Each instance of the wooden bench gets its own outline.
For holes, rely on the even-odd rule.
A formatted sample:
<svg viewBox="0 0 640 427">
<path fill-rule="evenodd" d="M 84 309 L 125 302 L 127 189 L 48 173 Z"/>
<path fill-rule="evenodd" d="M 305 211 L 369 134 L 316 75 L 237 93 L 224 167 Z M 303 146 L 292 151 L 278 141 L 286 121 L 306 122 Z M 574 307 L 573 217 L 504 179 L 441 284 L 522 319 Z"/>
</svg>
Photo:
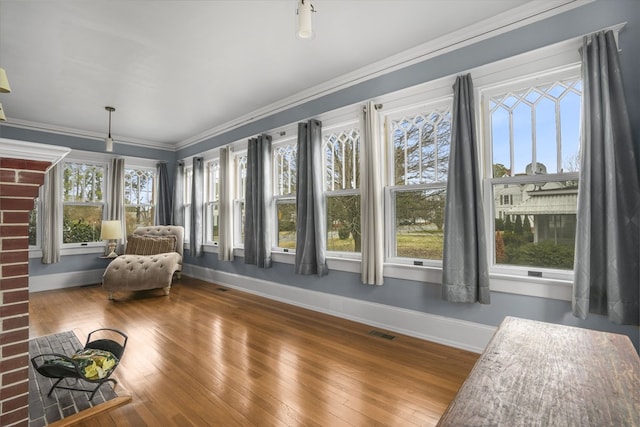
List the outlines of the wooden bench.
<svg viewBox="0 0 640 427">
<path fill-rule="evenodd" d="M 501 324 L 466 380 L 438 423 L 439 427 L 484 426 L 640 426 L 640 359 L 628 336 L 508 317 Z"/>
</svg>

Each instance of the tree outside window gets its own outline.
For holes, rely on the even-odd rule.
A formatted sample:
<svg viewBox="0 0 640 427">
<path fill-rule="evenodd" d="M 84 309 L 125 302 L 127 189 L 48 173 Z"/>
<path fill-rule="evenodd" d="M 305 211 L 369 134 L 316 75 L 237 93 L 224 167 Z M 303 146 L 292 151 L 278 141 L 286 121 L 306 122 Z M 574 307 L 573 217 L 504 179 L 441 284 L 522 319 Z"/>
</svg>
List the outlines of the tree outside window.
<svg viewBox="0 0 640 427">
<path fill-rule="evenodd" d="M 126 230 L 128 236 L 138 227 L 143 226 L 150 226 L 154 224 L 155 216 L 155 169 L 145 168 L 125 168 L 124 177 L 124 194 L 126 225 Z"/>
<path fill-rule="evenodd" d="M 100 241 L 100 233 L 104 206 L 105 166 L 96 164 L 68 162 L 64 164 L 63 173 L 63 243 L 84 243 Z"/>
</svg>

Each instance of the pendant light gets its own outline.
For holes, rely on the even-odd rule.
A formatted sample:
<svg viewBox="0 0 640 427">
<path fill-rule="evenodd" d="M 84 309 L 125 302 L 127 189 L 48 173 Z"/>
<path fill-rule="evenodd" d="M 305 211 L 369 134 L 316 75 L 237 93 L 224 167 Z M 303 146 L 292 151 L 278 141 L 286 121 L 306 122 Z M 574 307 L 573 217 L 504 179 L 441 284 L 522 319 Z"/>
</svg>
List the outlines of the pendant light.
<svg viewBox="0 0 640 427">
<path fill-rule="evenodd" d="M 312 27 L 312 22 L 311 18 L 312 12 L 315 12 L 315 7 L 311 4 L 311 0 L 298 0 L 297 17 L 297 36 L 302 39 L 308 39 L 313 38 L 314 35 Z"/>
<path fill-rule="evenodd" d="M 3 68 L 0 68 L 0 93 L 10 93 L 11 91 L 6 72 Z"/>
<path fill-rule="evenodd" d="M 113 140 L 111 136 L 111 113 L 115 111 L 115 108 L 110 106 L 106 106 L 105 108 L 109 113 L 109 117 L 108 134 L 107 138 L 105 140 L 105 150 L 108 152 L 113 152 Z"/>
<path fill-rule="evenodd" d="M 0 93 L 10 93 L 11 91 L 6 72 L 3 68 L 0 68 Z M 1 103 L 0 104 L 0 121 L 6 121 L 6 116 L 4 112 L 4 110 Z"/>
</svg>

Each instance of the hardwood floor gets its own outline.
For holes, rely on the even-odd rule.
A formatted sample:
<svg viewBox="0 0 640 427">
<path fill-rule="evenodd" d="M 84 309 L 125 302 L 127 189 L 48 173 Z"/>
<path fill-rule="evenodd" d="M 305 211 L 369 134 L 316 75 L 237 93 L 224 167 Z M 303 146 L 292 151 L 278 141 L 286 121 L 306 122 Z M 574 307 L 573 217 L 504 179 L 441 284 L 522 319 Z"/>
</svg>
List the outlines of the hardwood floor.
<svg viewBox="0 0 640 427">
<path fill-rule="evenodd" d="M 117 301 L 109 301 L 100 286 L 93 286 L 35 293 L 30 294 L 30 336 L 35 337 L 72 329 L 83 343 L 90 331 L 100 327 L 114 327 L 129 334 L 129 343 L 115 377 L 119 382 L 116 392 L 126 389 L 133 402 L 79 424 L 83 426 L 250 426 L 390 426 L 435 425 L 480 355 L 385 331 L 397 337 L 391 341 L 368 333 L 375 328 L 183 276 L 172 288 L 169 298 L 162 295 L 162 290 L 116 294 Z"/>
</svg>

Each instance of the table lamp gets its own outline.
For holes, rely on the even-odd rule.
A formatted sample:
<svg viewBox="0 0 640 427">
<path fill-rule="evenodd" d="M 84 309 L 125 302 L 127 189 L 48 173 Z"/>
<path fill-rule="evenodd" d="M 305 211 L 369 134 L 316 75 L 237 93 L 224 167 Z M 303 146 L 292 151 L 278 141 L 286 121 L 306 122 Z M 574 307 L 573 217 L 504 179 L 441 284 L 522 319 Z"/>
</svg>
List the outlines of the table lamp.
<svg viewBox="0 0 640 427">
<path fill-rule="evenodd" d="M 101 240 L 109 240 L 108 247 L 109 252 L 107 256 L 109 258 L 114 258 L 119 255 L 115 252 L 116 244 L 116 240 L 123 238 L 122 237 L 122 228 L 120 220 L 109 220 L 102 222 L 101 233 Z"/>
</svg>

